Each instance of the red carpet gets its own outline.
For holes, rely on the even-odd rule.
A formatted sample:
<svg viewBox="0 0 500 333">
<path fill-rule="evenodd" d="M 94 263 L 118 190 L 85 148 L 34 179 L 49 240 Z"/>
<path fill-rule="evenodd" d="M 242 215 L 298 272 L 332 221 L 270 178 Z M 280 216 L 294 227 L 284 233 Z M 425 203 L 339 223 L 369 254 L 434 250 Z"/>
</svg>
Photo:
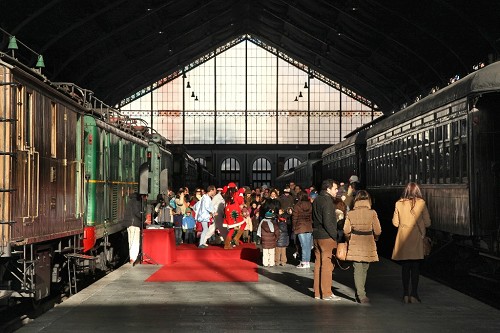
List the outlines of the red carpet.
<svg viewBox="0 0 500 333">
<path fill-rule="evenodd" d="M 195 245 L 189 244 L 183 244 L 177 247 L 177 261 L 170 265 L 165 265 L 147 279 L 146 282 L 178 282 L 182 281 L 187 282 L 258 282 L 257 263 L 260 257 L 260 251 L 252 244 L 244 244 L 232 250 L 225 250 L 219 246 L 211 246 L 205 249 L 198 249 Z"/>
</svg>

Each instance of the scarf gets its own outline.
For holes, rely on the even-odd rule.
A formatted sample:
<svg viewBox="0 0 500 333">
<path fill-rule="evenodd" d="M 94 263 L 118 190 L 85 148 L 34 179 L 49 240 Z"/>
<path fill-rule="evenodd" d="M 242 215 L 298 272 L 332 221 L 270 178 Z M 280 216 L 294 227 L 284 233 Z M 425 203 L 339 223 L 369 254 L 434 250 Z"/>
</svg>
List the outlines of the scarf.
<svg viewBox="0 0 500 333">
<path fill-rule="evenodd" d="M 261 236 L 261 229 L 262 223 L 267 222 L 268 226 L 269 226 L 270 232 L 274 233 L 274 225 L 272 221 L 273 220 L 267 219 L 263 219 L 259 225 L 258 227 L 257 234 L 260 238 Z"/>
</svg>

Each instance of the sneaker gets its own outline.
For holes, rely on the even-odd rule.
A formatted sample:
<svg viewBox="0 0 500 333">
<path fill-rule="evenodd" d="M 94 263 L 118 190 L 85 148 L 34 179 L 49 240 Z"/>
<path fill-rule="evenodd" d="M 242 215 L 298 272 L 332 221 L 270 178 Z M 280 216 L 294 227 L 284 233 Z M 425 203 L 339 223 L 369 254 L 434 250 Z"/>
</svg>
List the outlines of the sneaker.
<svg viewBox="0 0 500 333">
<path fill-rule="evenodd" d="M 333 294 L 325 298 L 323 298 L 323 300 L 328 301 L 338 301 L 342 300 L 342 298 Z"/>
<path fill-rule="evenodd" d="M 362 304 L 369 304 L 370 302 L 369 298 L 367 297 L 366 297 L 360 300 L 361 305 Z"/>
<path fill-rule="evenodd" d="M 198 248 L 203 248 L 201 249 L 208 248 L 208 245 L 202 244 L 203 245 L 199 245 Z"/>
<path fill-rule="evenodd" d="M 320 300 L 322 298 L 318 296 L 315 296 L 316 301 L 317 300 Z"/>
<path fill-rule="evenodd" d="M 308 263 L 301 262 L 300 264 L 295 267 L 302 269 L 310 268 L 310 264 Z"/>
</svg>

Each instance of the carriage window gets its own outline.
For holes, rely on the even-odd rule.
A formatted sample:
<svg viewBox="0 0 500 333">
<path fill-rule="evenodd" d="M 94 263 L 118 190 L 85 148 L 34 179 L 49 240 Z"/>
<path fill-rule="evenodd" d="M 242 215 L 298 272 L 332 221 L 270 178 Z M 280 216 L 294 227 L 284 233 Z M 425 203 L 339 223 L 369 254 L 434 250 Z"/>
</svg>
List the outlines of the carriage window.
<svg viewBox="0 0 500 333">
<path fill-rule="evenodd" d="M 51 134 L 50 138 L 51 142 L 50 148 L 51 146 L 51 157 L 56 159 L 57 155 L 57 119 L 56 104 L 53 102 L 51 102 Z"/>
<path fill-rule="evenodd" d="M 460 122 L 456 121 L 451 124 L 452 126 L 452 138 L 456 138 L 459 137 L 459 123 Z"/>
<path fill-rule="evenodd" d="M 450 125 L 448 124 L 444 125 L 443 124 L 442 130 L 443 128 L 443 140 L 449 140 L 449 129 Z"/>
<path fill-rule="evenodd" d="M 462 137 L 466 137 L 467 135 L 467 124 L 466 119 L 461 119 L 460 122 L 460 136 Z"/>
<path fill-rule="evenodd" d="M 443 131 L 442 126 L 441 128 L 440 126 L 436 128 L 436 141 L 441 141 L 443 138 Z"/>
<path fill-rule="evenodd" d="M 460 172 L 461 182 L 463 183 L 467 182 L 468 168 L 467 160 L 468 162 L 467 153 L 467 143 L 465 139 L 461 142 L 460 148 L 461 152 L 460 153 L 460 164 L 461 162 Z"/>
<path fill-rule="evenodd" d="M 452 171 L 451 169 L 452 180 L 450 180 L 454 183 L 461 183 L 460 174 L 460 144 L 458 140 L 454 140 L 452 150 L 452 159 L 451 157 L 452 165 Z"/>
<path fill-rule="evenodd" d="M 435 143 L 434 141 L 435 137 L 434 133 L 434 129 L 430 129 L 429 132 L 429 148 L 427 149 L 428 157 L 428 176 L 429 182 L 427 183 L 433 184 L 435 183 L 436 175 L 436 169 L 437 171 L 435 160 L 436 162 L 435 155 Z"/>
<path fill-rule="evenodd" d="M 25 147 L 32 147 L 33 142 L 32 141 L 32 122 L 33 94 L 29 92 L 26 92 L 24 102 L 24 107 L 22 113 L 23 117 L 22 121 L 23 127 L 22 126 L 23 131 L 22 135 L 23 135 Z"/>
</svg>

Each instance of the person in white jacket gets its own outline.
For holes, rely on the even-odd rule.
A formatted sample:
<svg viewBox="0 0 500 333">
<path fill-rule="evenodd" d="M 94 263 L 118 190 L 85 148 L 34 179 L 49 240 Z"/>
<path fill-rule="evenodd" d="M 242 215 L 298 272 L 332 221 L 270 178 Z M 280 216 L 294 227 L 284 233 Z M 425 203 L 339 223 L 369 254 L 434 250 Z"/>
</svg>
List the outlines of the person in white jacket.
<svg viewBox="0 0 500 333">
<path fill-rule="evenodd" d="M 215 186 L 211 185 L 207 187 L 207 191 L 197 203 L 194 208 L 195 208 L 195 219 L 202 224 L 203 230 L 200 239 L 199 248 L 205 248 L 209 246 L 206 243 L 208 238 L 209 238 L 214 234 L 215 230 L 215 225 L 213 222 L 213 217 L 217 214 L 211 199 L 216 195 L 216 190 Z"/>
</svg>

